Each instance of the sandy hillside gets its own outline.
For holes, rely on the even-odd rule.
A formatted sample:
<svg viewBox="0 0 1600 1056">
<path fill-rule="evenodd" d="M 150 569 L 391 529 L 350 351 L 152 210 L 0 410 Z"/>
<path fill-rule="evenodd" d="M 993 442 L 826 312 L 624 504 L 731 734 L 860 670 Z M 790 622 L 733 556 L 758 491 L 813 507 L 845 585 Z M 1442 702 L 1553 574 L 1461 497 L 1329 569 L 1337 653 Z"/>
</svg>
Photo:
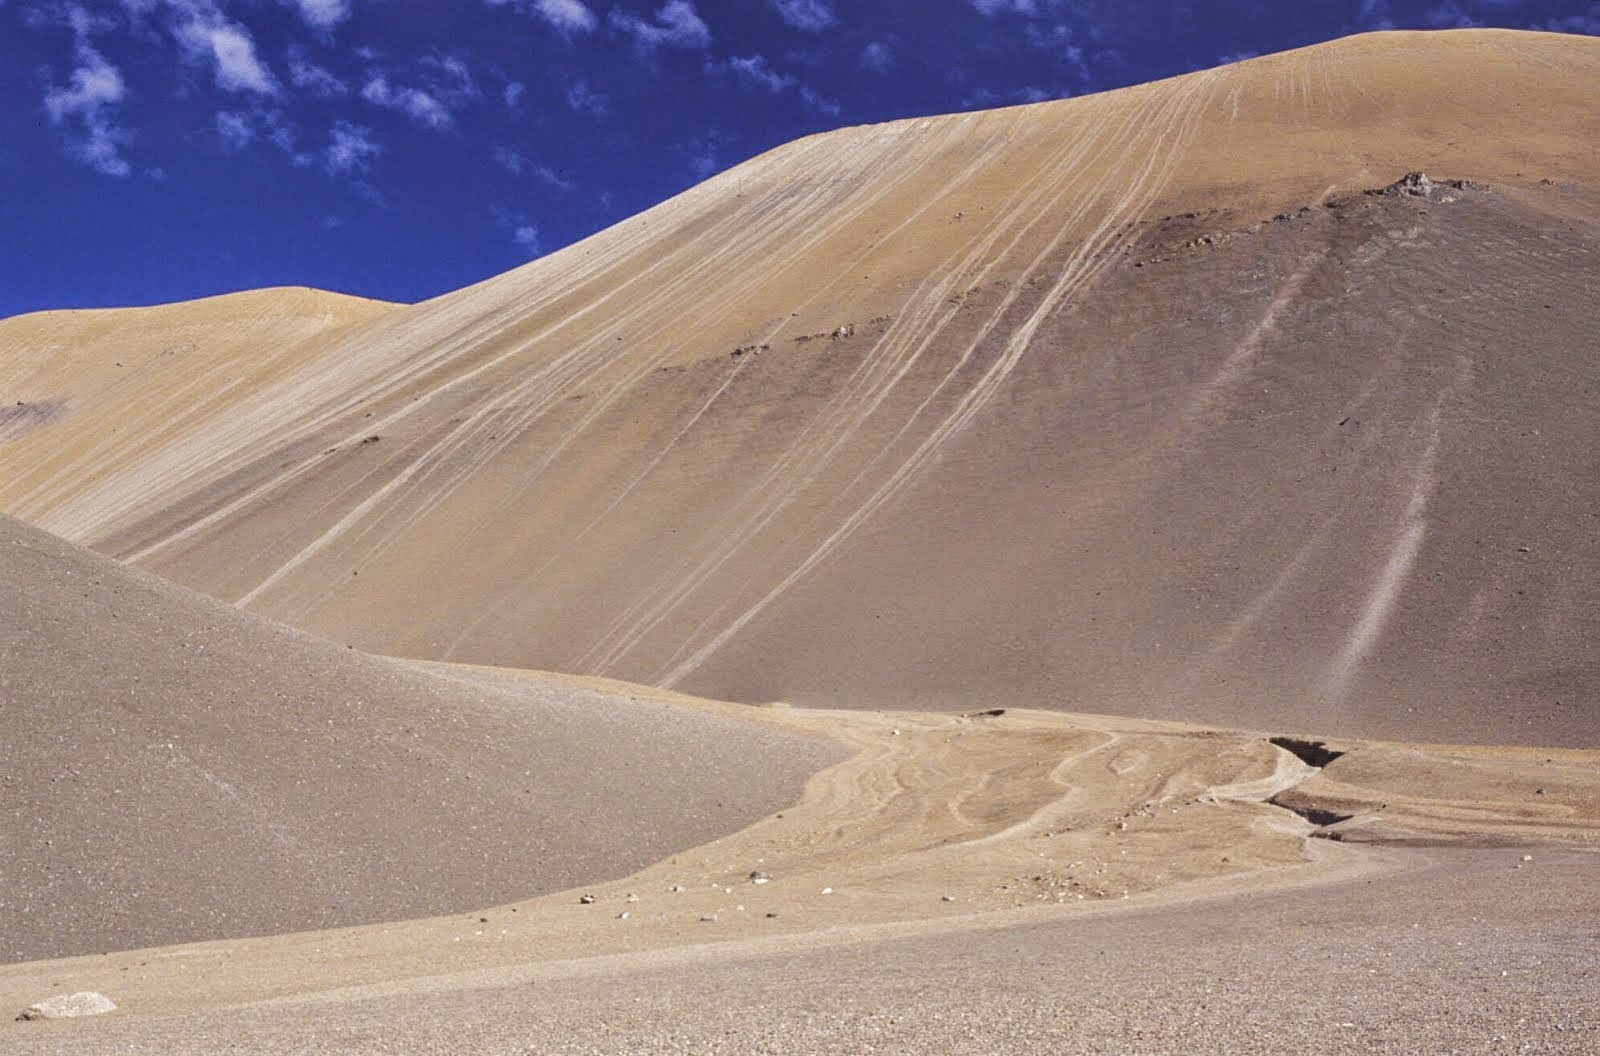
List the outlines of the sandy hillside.
<svg viewBox="0 0 1600 1056">
<path fill-rule="evenodd" d="M 249 1052 L 596 1052 L 909 1050 L 920 1042 L 942 1051 L 993 1051 L 1121 1051 L 1213 1021 L 1206 1052 L 1300 1052 L 1305 1037 L 1347 1022 L 1330 1051 L 1432 1052 L 1515 1030 L 1547 1052 L 1583 1052 L 1594 1036 L 1592 892 L 1600 849 L 1600 752 L 1307 741 L 1114 717 L 1037 712 L 954 714 L 746 708 L 635 688 L 640 699 L 686 715 L 743 713 L 780 732 L 824 732 L 849 747 L 849 756 L 812 778 L 796 802 L 725 838 L 671 855 L 631 875 L 511 904 L 423 920 L 0 967 L 0 1010 L 80 989 L 112 995 L 120 1010 L 99 1022 L 0 1024 L 0 1044 L 20 1052 L 205 1052 L 231 1044 Z M 1323 995 L 1285 1021 L 1279 993 L 1288 985 Z M 499 687 L 535 676 L 465 668 L 458 677 Z"/>
<path fill-rule="evenodd" d="M 1096 97 L 833 132 L 779 148 L 589 240 L 477 287 L 312 334 L 263 369 L 219 301 L 115 315 L 118 340 L 85 340 L 73 370 L 49 367 L 72 320 L 49 314 L 0 322 L 0 399 L 23 402 L 0 454 L 0 509 L 286 623 L 390 655 L 612 675 L 729 699 L 849 706 L 961 707 L 987 702 L 1407 739 L 1592 745 L 1600 734 L 1595 471 L 1600 264 L 1600 42 L 1590 38 L 1486 31 L 1364 36 Z M 226 374 L 225 395 L 197 401 L 169 330 L 229 335 L 194 345 Z M 1369 196 L 1412 170 L 1472 184 Z"/>
<path fill-rule="evenodd" d="M 727 833 L 795 800 L 810 773 L 841 755 L 830 742 L 716 715 L 673 709 L 617 691 L 530 678 L 490 683 L 369 656 L 271 624 L 0 517 L 0 870 L 1 962 L 462 911 L 629 872 L 675 851 Z"/>
</svg>

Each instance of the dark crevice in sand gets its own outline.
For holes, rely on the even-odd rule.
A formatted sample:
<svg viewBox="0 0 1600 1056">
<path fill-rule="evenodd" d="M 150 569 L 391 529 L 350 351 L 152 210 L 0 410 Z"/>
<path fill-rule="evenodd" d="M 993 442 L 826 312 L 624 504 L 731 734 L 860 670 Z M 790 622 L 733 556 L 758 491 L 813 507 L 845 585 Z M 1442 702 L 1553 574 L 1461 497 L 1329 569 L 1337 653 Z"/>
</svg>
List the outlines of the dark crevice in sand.
<svg viewBox="0 0 1600 1056">
<path fill-rule="evenodd" d="M 1291 753 L 1308 765 L 1319 768 L 1325 767 L 1346 753 L 1329 748 L 1324 741 L 1281 736 L 1274 736 L 1269 739 L 1270 743 Z"/>
</svg>

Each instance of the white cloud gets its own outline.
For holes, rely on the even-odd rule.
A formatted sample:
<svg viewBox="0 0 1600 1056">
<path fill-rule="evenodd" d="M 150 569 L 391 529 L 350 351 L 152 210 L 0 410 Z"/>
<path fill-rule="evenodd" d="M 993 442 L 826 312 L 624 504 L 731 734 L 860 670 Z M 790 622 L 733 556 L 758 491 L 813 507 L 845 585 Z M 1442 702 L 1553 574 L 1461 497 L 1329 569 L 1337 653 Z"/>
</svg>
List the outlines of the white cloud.
<svg viewBox="0 0 1600 1056">
<path fill-rule="evenodd" d="M 796 83 L 793 76 L 774 72 L 763 55 L 755 54 L 747 57 L 732 57 L 722 62 L 707 62 L 704 68 L 707 73 L 729 72 L 776 95 Z"/>
<path fill-rule="evenodd" d="M 370 72 L 361 90 L 362 98 L 375 105 L 403 113 L 420 123 L 434 129 L 442 129 L 454 125 L 453 112 L 480 96 L 467 65 L 457 57 L 442 57 L 434 55 L 425 57 L 416 64 L 420 69 L 422 87 L 395 82 L 388 72 Z"/>
<path fill-rule="evenodd" d="M 526 92 L 526 85 L 517 81 L 511 81 L 505 85 L 502 95 L 505 105 L 509 108 L 514 109 L 518 108 L 522 99 Z"/>
<path fill-rule="evenodd" d="M 463 60 L 455 56 L 428 55 L 421 59 L 419 64 L 424 72 L 430 93 L 452 105 L 460 105 L 477 98 L 480 94 L 469 68 Z"/>
<path fill-rule="evenodd" d="M 837 24 L 838 19 L 828 0 L 770 0 L 772 5 L 786 23 L 795 28 L 811 32 L 819 32 Z"/>
<path fill-rule="evenodd" d="M 493 157 L 495 161 L 508 171 L 515 175 L 521 175 L 529 164 L 528 159 L 514 148 L 503 146 L 494 148 Z"/>
<path fill-rule="evenodd" d="M 525 251 L 530 258 L 539 256 L 541 252 L 540 234 L 538 228 L 531 224 L 521 224 L 514 229 L 513 238 L 517 245 Z"/>
<path fill-rule="evenodd" d="M 247 115 L 236 111 L 219 111 L 215 116 L 216 129 L 225 149 L 236 151 L 244 149 L 255 139 L 256 132 Z"/>
<path fill-rule="evenodd" d="M 875 41 L 866 45 L 862 51 L 860 61 L 862 67 L 875 73 L 885 73 L 892 67 L 894 60 L 892 49 L 885 42 Z"/>
<path fill-rule="evenodd" d="M 275 79 L 257 57 L 252 37 L 242 26 L 224 21 L 205 21 L 197 18 L 181 25 L 176 31 L 179 42 L 193 57 L 210 60 L 218 87 L 231 91 L 276 95 L 278 88 Z"/>
<path fill-rule="evenodd" d="M 329 70 L 297 54 L 292 53 L 289 65 L 290 81 L 294 87 L 304 89 L 321 98 L 335 98 L 348 95 L 350 90 L 348 85 Z"/>
<path fill-rule="evenodd" d="M 127 91 L 120 71 L 83 40 L 78 45 L 78 63 L 65 87 L 50 87 L 44 98 L 46 110 L 53 124 L 76 124 L 80 133 L 70 144 L 71 153 L 81 161 L 102 174 L 125 178 L 131 171 L 130 165 L 121 155 L 121 148 L 131 138 L 131 133 L 117 126 L 108 110 L 122 101 Z"/>
<path fill-rule="evenodd" d="M 349 18 L 351 11 L 350 0 L 292 0 L 303 20 L 310 26 L 317 29 L 328 30 Z"/>
<path fill-rule="evenodd" d="M 564 192 L 570 192 L 576 189 L 576 183 L 572 180 L 563 176 L 548 166 L 541 165 L 535 170 L 540 179 L 548 185 L 557 190 Z"/>
<path fill-rule="evenodd" d="M 580 0 L 534 0 L 532 7 L 535 14 L 556 28 L 567 33 L 593 31 L 598 25 L 598 19 L 590 9 Z"/>
<path fill-rule="evenodd" d="M 580 80 L 567 87 L 566 100 L 569 107 L 576 112 L 597 116 L 603 116 L 609 109 L 609 97 L 592 89 L 586 81 Z"/>
<path fill-rule="evenodd" d="M 636 15 L 614 7 L 609 14 L 609 21 L 616 28 L 631 35 L 641 48 L 654 48 L 660 46 L 686 48 L 702 48 L 709 45 L 711 38 L 710 29 L 697 12 L 691 0 L 668 0 L 654 15 L 654 22 L 647 21 Z"/>
<path fill-rule="evenodd" d="M 582 0 L 484 0 L 491 7 L 514 6 L 517 10 L 547 23 L 565 35 L 591 32 L 598 27 L 599 19 Z"/>
<path fill-rule="evenodd" d="M 364 99 L 375 105 L 405 113 L 414 120 L 431 128 L 438 129 L 449 127 L 454 120 L 448 108 L 430 93 L 417 88 L 393 85 L 385 76 L 379 75 L 369 79 L 362 89 L 361 94 Z"/>
<path fill-rule="evenodd" d="M 576 189 L 576 183 L 547 165 L 535 165 L 520 151 L 513 147 L 501 146 L 495 148 L 492 155 L 496 162 L 514 175 L 532 174 L 551 187 L 562 192 L 570 192 Z"/>
<path fill-rule="evenodd" d="M 1031 15 L 1037 13 L 1037 5 L 1035 0 L 971 0 L 972 5 L 981 15 L 990 16 L 1005 13 L 1013 13 Z"/>
<path fill-rule="evenodd" d="M 345 120 L 336 121 L 330 132 L 330 141 L 324 155 L 325 165 L 330 174 L 340 174 L 366 171 L 373 160 L 382 153 L 382 148 L 373 138 L 369 129 Z"/>
<path fill-rule="evenodd" d="M 731 57 L 725 60 L 705 62 L 703 69 L 707 73 L 729 73 L 772 94 L 776 94 L 792 89 L 809 106 L 823 113 L 836 116 L 841 112 L 837 102 L 823 97 L 792 75 L 773 70 L 764 56 L 758 53 L 745 57 Z"/>
</svg>

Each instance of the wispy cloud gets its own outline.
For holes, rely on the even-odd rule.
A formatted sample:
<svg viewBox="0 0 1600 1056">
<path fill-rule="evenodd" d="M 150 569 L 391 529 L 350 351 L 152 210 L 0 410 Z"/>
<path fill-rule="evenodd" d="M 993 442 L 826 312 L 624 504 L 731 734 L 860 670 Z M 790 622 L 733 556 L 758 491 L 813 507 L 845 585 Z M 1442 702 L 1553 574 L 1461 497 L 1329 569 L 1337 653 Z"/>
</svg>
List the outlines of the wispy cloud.
<svg viewBox="0 0 1600 1056">
<path fill-rule="evenodd" d="M 971 0 L 971 5 L 981 14 L 988 16 L 1007 13 L 1025 14 L 1029 15 L 1038 13 L 1038 8 L 1036 0 Z"/>
<path fill-rule="evenodd" d="M 291 0 L 308 26 L 321 30 L 328 30 L 348 19 L 351 13 L 350 0 Z"/>
<path fill-rule="evenodd" d="M 548 165 L 536 164 L 529 159 L 518 149 L 507 146 L 495 147 L 492 156 L 497 163 L 514 175 L 533 175 L 551 188 L 566 193 L 576 189 L 576 183 Z"/>
<path fill-rule="evenodd" d="M 240 151 L 253 142 L 256 137 L 255 129 L 247 114 L 236 111 L 219 111 L 215 116 L 215 124 L 218 135 L 225 149 L 232 151 Z"/>
<path fill-rule="evenodd" d="M 861 52 L 860 63 L 863 68 L 876 73 L 885 73 L 894 65 L 894 57 L 892 49 L 887 43 L 880 41 L 874 41 L 867 44 Z"/>
<path fill-rule="evenodd" d="M 576 112 L 596 116 L 603 116 L 609 110 L 609 96 L 596 91 L 585 81 L 579 79 L 569 86 L 565 96 L 568 107 Z"/>
<path fill-rule="evenodd" d="M 81 36 L 76 45 L 76 64 L 66 85 L 48 89 L 44 98 L 45 107 L 53 125 L 74 127 L 76 131 L 69 141 L 69 149 L 76 158 L 102 174 L 125 178 L 132 169 L 120 150 L 133 136 L 116 124 L 111 111 L 126 95 L 127 89 L 119 69 L 110 63 Z"/>
<path fill-rule="evenodd" d="M 296 88 L 305 90 L 318 97 L 326 99 L 336 98 L 348 95 L 351 89 L 344 81 L 327 69 L 306 58 L 303 52 L 290 51 L 289 74 L 290 83 Z"/>
<path fill-rule="evenodd" d="M 608 16 L 610 24 L 615 28 L 630 35 L 640 47 L 650 49 L 658 47 L 701 48 L 708 46 L 711 40 L 710 28 L 697 12 L 692 0 L 670 0 L 654 13 L 654 21 L 648 21 L 638 15 L 613 7 Z"/>
<path fill-rule="evenodd" d="M 375 105 L 403 113 L 422 125 L 438 130 L 454 125 L 454 112 L 480 96 L 466 63 L 457 56 L 425 56 L 416 65 L 412 74 L 420 74 L 421 84 L 404 84 L 387 72 L 372 72 L 360 90 L 362 98 Z"/>
<path fill-rule="evenodd" d="M 811 32 L 819 32 L 837 24 L 838 20 L 829 0 L 769 0 L 780 16 L 788 25 L 801 30 Z"/>
<path fill-rule="evenodd" d="M 374 139 L 370 129 L 346 120 L 339 120 L 332 126 L 328 145 L 324 152 L 325 165 L 328 172 L 333 175 L 367 172 L 372 162 L 382 153 L 382 148 Z"/>
<path fill-rule="evenodd" d="M 534 224 L 522 224 L 515 227 L 513 233 L 513 238 L 517 245 L 532 258 L 539 256 L 542 252 L 539 229 Z"/>
<path fill-rule="evenodd" d="M 709 74 L 729 73 L 773 95 L 792 89 L 804 103 L 822 113 L 837 115 L 840 111 L 839 103 L 825 98 L 790 74 L 774 70 L 763 55 L 758 53 L 749 56 L 707 61 L 702 68 Z"/>
<path fill-rule="evenodd" d="M 599 20 L 590 7 L 581 0 L 484 0 L 489 7 L 513 7 L 518 11 L 542 21 L 568 36 L 592 32 L 599 26 Z"/>
<path fill-rule="evenodd" d="M 362 98 L 375 105 L 404 113 L 419 123 L 435 129 L 446 128 L 453 124 L 453 118 L 448 108 L 428 92 L 417 88 L 392 84 L 387 77 L 380 75 L 369 79 L 361 90 Z"/>
<path fill-rule="evenodd" d="M 725 60 L 705 62 L 704 69 L 707 73 L 731 73 L 743 80 L 775 94 L 796 84 L 796 79 L 791 75 L 778 73 L 772 69 L 763 55 L 755 54 L 745 57 L 731 57 Z"/>
</svg>

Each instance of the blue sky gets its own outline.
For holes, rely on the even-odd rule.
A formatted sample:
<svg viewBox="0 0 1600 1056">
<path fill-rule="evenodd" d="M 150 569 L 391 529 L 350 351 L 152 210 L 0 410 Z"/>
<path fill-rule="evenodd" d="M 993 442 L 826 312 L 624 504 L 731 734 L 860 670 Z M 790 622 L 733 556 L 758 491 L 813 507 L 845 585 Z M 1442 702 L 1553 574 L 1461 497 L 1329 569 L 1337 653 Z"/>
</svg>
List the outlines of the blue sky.
<svg viewBox="0 0 1600 1056">
<path fill-rule="evenodd" d="M 850 124 L 1086 94 L 1373 28 L 1496 25 L 1600 33 L 1599 0 L 467 0 L 0 0 L 0 317 L 39 308 L 151 303 L 265 285 L 302 284 L 409 302 L 456 288 L 577 240 L 763 150 L 808 133 Z"/>
</svg>

